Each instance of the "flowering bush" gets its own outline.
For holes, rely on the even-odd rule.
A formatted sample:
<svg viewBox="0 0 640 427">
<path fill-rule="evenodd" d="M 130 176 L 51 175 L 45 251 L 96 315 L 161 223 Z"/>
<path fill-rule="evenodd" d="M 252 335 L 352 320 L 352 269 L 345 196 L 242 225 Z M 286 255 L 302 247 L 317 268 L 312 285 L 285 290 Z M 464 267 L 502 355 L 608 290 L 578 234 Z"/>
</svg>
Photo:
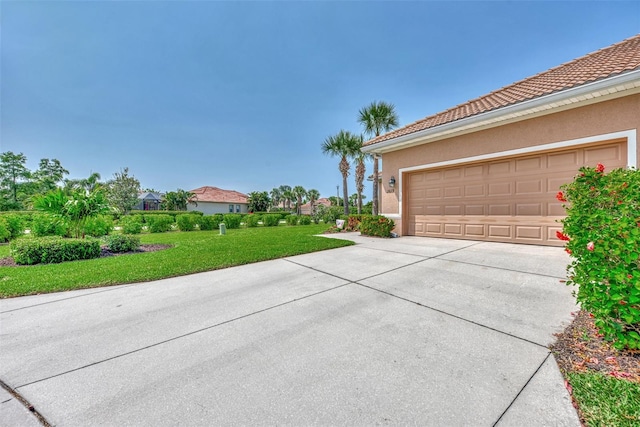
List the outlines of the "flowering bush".
<svg viewBox="0 0 640 427">
<path fill-rule="evenodd" d="M 603 164 L 593 168 L 582 167 L 572 183 L 563 185 L 556 198 L 563 202 L 568 216 L 562 220 L 564 232 L 558 232 L 556 237 L 567 242 L 564 249 L 574 258 L 567 269 L 569 277 L 567 284 L 579 286 L 576 296 L 582 308 L 592 313 L 596 325 L 608 340 L 613 341 L 616 348 L 640 349 L 640 171 L 617 169 L 605 175 Z"/>
<path fill-rule="evenodd" d="M 384 216 L 375 216 L 363 215 L 359 228 L 362 235 L 385 237 L 391 237 L 391 231 L 395 225 L 394 221 Z"/>
</svg>

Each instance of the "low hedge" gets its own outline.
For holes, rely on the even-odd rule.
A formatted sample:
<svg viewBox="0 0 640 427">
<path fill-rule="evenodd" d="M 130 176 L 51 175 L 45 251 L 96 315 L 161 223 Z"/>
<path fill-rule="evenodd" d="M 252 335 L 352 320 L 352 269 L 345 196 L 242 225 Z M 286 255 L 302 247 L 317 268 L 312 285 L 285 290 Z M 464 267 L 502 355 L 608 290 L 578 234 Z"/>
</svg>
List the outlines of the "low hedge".
<svg viewBox="0 0 640 427">
<path fill-rule="evenodd" d="M 152 233 L 157 233 L 170 231 L 174 222 L 174 218 L 170 215 L 162 214 L 158 214 L 154 215 L 145 215 L 144 219 L 148 226 L 149 231 Z"/>
<path fill-rule="evenodd" d="M 245 225 L 250 228 L 253 227 L 257 227 L 259 222 L 261 219 L 261 215 L 255 214 L 249 214 L 251 215 L 246 215 L 244 218 Z"/>
<path fill-rule="evenodd" d="M 264 226 L 269 227 L 274 226 L 278 226 L 281 218 L 281 215 L 277 214 L 267 214 L 263 216 L 262 221 Z"/>
<path fill-rule="evenodd" d="M 225 214 L 223 218 L 225 218 L 223 220 L 227 229 L 235 229 L 240 228 L 240 227 L 242 220 L 242 215 L 240 214 Z"/>
<path fill-rule="evenodd" d="M 153 211 L 143 210 L 131 210 L 128 215 L 144 215 L 146 221 L 147 216 L 162 215 L 169 215 L 175 220 L 176 216 L 184 214 L 190 214 L 194 215 L 203 216 L 203 212 L 197 211 L 179 211 L 157 210 Z"/>
<path fill-rule="evenodd" d="M 0 217 L 0 243 L 3 243 L 9 241 L 11 236 L 8 226 L 4 218 Z"/>
<path fill-rule="evenodd" d="M 69 226 L 60 217 L 45 213 L 38 213 L 33 215 L 30 231 L 32 236 L 38 237 L 51 236 L 56 236 L 65 237 L 69 236 Z"/>
<path fill-rule="evenodd" d="M 391 232 L 395 225 L 394 221 L 384 216 L 362 216 L 362 220 L 360 224 L 360 231 L 362 235 L 384 237 L 391 237 Z"/>
<path fill-rule="evenodd" d="M 140 239 L 138 236 L 122 234 L 115 234 L 105 238 L 106 247 L 107 246 L 111 252 L 118 253 L 129 252 L 138 250 L 140 246 Z"/>
<path fill-rule="evenodd" d="M 17 239 L 10 244 L 10 254 L 18 265 L 23 265 L 46 264 L 87 259 L 98 258 L 101 252 L 99 241 L 94 239 L 68 239 L 55 236 L 48 236 L 46 237 Z"/>
<path fill-rule="evenodd" d="M 119 223 L 122 233 L 127 234 L 140 234 L 142 230 L 143 226 L 143 215 L 128 215 L 121 217 Z"/>
<path fill-rule="evenodd" d="M 287 224 L 291 226 L 293 226 L 298 225 L 298 221 L 299 219 L 297 215 L 288 215 L 285 219 Z"/>
<path fill-rule="evenodd" d="M 187 214 L 183 214 L 175 216 L 177 226 L 180 231 L 193 231 L 198 220 L 198 219 L 195 215 Z"/>
<path fill-rule="evenodd" d="M 219 228 L 219 224 L 223 221 L 223 214 L 214 214 L 212 215 L 208 215 L 198 218 L 198 224 L 200 230 L 214 230 Z"/>
<path fill-rule="evenodd" d="M 312 221 L 311 217 L 308 215 L 301 215 L 299 218 L 299 224 L 302 225 L 310 225 Z"/>
<path fill-rule="evenodd" d="M 84 234 L 94 237 L 101 237 L 110 234 L 114 227 L 113 222 L 113 217 L 110 215 L 98 215 L 98 216 L 87 218 L 84 227 Z"/>
</svg>

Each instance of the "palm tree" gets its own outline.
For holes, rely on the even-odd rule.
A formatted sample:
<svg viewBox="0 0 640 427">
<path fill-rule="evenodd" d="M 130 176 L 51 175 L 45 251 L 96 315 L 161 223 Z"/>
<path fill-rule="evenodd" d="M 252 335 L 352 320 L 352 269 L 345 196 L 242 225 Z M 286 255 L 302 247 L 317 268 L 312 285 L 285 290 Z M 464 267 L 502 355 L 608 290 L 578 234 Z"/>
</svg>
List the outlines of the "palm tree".
<svg viewBox="0 0 640 427">
<path fill-rule="evenodd" d="M 312 189 L 307 192 L 307 197 L 309 198 L 310 210 L 310 214 L 313 215 L 315 214 L 315 202 L 320 198 L 320 194 L 319 191 L 315 189 Z"/>
<path fill-rule="evenodd" d="M 297 215 L 301 215 L 301 207 L 303 200 L 307 195 L 307 191 L 301 186 L 296 186 L 291 191 L 292 195 L 296 198 L 296 211 Z"/>
<path fill-rule="evenodd" d="M 356 205 L 358 214 L 361 214 L 362 208 L 362 199 L 363 201 L 362 193 L 364 189 L 364 184 L 363 184 L 366 172 L 365 161 L 371 157 L 369 154 L 365 153 L 360 150 L 355 156 L 354 158 L 356 162 L 355 176 L 357 196 L 357 201 Z M 360 139 L 360 147 L 362 147 L 363 142 L 363 138 L 361 134 Z"/>
<path fill-rule="evenodd" d="M 282 193 L 279 188 L 273 188 L 270 193 L 271 198 L 272 206 L 278 207 L 282 197 Z"/>
<path fill-rule="evenodd" d="M 282 196 L 283 208 L 286 209 L 290 209 L 290 204 L 292 196 L 291 193 L 291 187 L 287 185 L 282 185 L 278 188 L 281 192 Z"/>
<path fill-rule="evenodd" d="M 341 130 L 337 135 L 327 137 L 321 146 L 323 154 L 327 154 L 331 156 L 335 156 L 342 157 L 338 167 L 343 177 L 344 211 L 345 216 L 349 214 L 348 199 L 347 178 L 349 174 L 350 165 L 348 159 L 354 157 L 360 149 L 360 137 L 355 135 L 348 131 Z"/>
<path fill-rule="evenodd" d="M 383 132 L 387 132 L 398 126 L 399 119 L 393 104 L 374 101 L 369 106 L 362 108 L 359 112 L 358 122 L 364 126 L 365 133 L 372 137 L 377 137 Z M 373 168 L 373 214 L 378 216 L 378 158 L 374 153 Z"/>
</svg>

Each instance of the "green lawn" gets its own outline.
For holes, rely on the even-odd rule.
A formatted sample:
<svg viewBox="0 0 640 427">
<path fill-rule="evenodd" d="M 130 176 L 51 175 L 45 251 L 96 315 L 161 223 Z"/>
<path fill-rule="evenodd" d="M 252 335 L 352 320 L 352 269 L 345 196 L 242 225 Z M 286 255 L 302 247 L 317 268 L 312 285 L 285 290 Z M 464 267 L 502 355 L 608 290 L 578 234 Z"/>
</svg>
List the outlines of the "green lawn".
<svg viewBox="0 0 640 427">
<path fill-rule="evenodd" d="M 599 373 L 569 373 L 568 378 L 573 390 L 573 395 L 579 406 L 586 425 L 590 427 L 630 427 L 640 425 L 640 384 L 629 381 L 616 379 Z"/>
<path fill-rule="evenodd" d="M 349 241 L 313 236 L 327 229 L 325 225 L 263 227 L 229 230 L 223 237 L 217 231 L 174 232 L 155 234 L 145 234 L 141 236 L 141 243 L 172 244 L 172 248 L 160 251 L 56 264 L 14 267 L 0 267 L 0 297 L 9 297 L 146 281 L 218 269 L 272 259 L 346 246 L 353 244 Z M 9 246 L 0 246 L 0 258 L 9 255 Z"/>
</svg>

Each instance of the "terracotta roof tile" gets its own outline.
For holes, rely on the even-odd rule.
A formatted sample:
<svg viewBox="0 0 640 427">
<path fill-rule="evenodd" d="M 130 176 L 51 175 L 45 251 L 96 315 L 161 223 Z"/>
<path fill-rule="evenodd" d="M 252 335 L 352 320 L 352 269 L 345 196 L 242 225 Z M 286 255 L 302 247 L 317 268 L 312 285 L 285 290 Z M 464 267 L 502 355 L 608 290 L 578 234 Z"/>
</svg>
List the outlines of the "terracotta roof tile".
<svg viewBox="0 0 640 427">
<path fill-rule="evenodd" d="M 189 191 L 195 194 L 194 200 L 197 202 L 207 202 L 230 203 L 248 203 L 247 199 L 248 196 L 239 192 L 231 190 L 226 190 L 215 187 L 208 186 L 205 186 Z"/>
<path fill-rule="evenodd" d="M 472 116 L 512 105 L 539 97 L 603 79 L 640 68 L 640 34 L 633 37 L 545 71 L 444 111 L 417 121 L 366 142 L 365 145 L 370 145 L 434 127 Z"/>
</svg>

